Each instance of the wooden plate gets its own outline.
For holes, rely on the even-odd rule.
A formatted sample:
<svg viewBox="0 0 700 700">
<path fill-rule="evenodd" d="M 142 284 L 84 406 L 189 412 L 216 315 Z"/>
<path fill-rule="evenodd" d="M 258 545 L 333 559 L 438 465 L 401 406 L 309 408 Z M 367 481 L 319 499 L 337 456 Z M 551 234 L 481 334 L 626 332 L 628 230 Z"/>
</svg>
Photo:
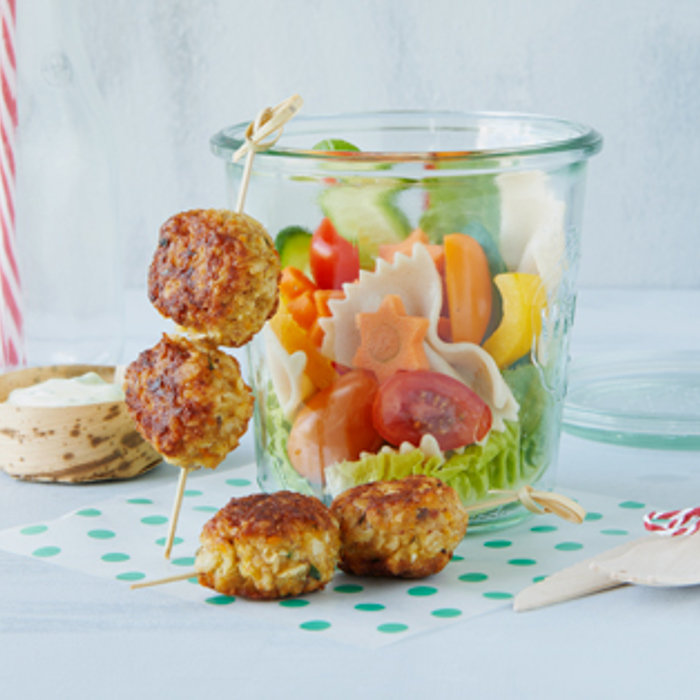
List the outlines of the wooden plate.
<svg viewBox="0 0 700 700">
<path fill-rule="evenodd" d="M 82 406 L 54 407 L 38 407 L 16 406 L 4 403 L 13 389 L 30 386 L 52 378 L 71 378 L 93 371 L 109 382 L 113 381 L 116 368 L 108 366 L 78 365 L 57 366 L 28 368 L 0 376 L 0 468 L 15 478 L 34 481 L 76 483 L 132 478 L 153 468 L 162 458 L 137 432 L 123 400 Z"/>
</svg>

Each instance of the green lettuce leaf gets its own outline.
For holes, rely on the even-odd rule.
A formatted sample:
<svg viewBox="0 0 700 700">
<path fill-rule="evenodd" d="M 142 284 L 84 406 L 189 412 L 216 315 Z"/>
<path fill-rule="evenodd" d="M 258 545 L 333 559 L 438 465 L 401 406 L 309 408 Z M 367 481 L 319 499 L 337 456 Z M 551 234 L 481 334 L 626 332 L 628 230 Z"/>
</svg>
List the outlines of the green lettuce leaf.
<svg viewBox="0 0 700 700">
<path fill-rule="evenodd" d="M 333 495 L 358 484 L 376 480 L 394 480 L 413 474 L 423 474 L 439 478 L 454 488 L 466 506 L 484 498 L 489 489 L 515 489 L 532 480 L 533 473 L 529 466 L 520 462 L 520 428 L 517 422 L 507 422 L 503 432 L 492 431 L 484 446 L 470 445 L 460 454 L 454 454 L 444 461 L 437 457 L 426 457 L 419 448 L 404 454 L 386 453 L 367 455 L 355 462 L 342 462 L 327 468 L 326 475 L 329 489 Z"/>
<path fill-rule="evenodd" d="M 291 426 L 284 416 L 283 410 L 274 391 L 269 387 L 265 397 L 265 406 L 264 417 L 261 421 L 263 432 L 258 439 L 258 461 L 268 465 L 279 487 L 308 495 L 315 495 L 307 480 L 296 471 L 288 457 L 287 448 L 287 440 Z"/>
<path fill-rule="evenodd" d="M 500 193 L 492 174 L 477 174 L 470 176 L 461 176 L 427 179 L 422 182 L 428 194 L 429 207 L 420 218 L 419 227 L 426 232 L 433 242 L 440 243 L 445 235 L 455 232 L 468 232 L 464 230 L 472 223 L 477 223 L 484 227 L 490 235 L 497 238 L 500 227 Z M 441 169 L 449 169 L 448 165 L 443 164 Z"/>
<path fill-rule="evenodd" d="M 530 472 L 536 473 L 545 469 L 548 465 L 548 456 L 553 454 L 553 441 L 557 439 L 557 429 L 558 421 L 555 415 L 555 403 L 551 393 L 547 389 L 543 381 L 540 369 L 531 363 L 526 363 L 504 371 L 503 376 L 520 406 L 519 419 L 521 428 L 520 451 L 520 458 Z"/>
</svg>

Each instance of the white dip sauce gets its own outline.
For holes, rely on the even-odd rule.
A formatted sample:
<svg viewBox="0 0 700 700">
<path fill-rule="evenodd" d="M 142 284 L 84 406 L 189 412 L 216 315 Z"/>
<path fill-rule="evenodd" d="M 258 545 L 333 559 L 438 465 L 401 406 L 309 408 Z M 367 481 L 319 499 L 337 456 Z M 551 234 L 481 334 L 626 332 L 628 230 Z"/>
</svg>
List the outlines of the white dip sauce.
<svg viewBox="0 0 700 700">
<path fill-rule="evenodd" d="M 16 389 L 11 392 L 6 403 L 17 406 L 50 407 L 58 407 L 120 401 L 124 399 L 124 393 L 120 385 L 104 381 L 96 372 L 89 372 L 81 376 L 69 379 L 54 378 L 29 387 Z"/>
</svg>

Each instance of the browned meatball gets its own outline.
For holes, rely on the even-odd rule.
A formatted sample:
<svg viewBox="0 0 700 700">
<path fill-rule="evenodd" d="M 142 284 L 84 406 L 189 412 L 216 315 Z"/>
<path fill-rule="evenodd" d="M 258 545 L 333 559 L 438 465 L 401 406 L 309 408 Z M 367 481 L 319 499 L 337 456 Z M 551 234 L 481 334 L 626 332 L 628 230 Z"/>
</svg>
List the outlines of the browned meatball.
<svg viewBox="0 0 700 700">
<path fill-rule="evenodd" d="M 438 573 L 448 564 L 454 550 L 463 538 L 467 530 L 468 515 L 454 489 L 433 477 L 415 475 L 394 481 L 378 481 L 353 487 L 336 497 L 331 506 L 331 511 L 339 521 L 341 529 L 341 560 L 338 566 L 345 572 L 356 575 L 419 578 Z"/>
<path fill-rule="evenodd" d="M 279 257 L 272 240 L 261 224 L 251 217 L 225 210 L 194 210 L 172 216 L 161 228 L 158 247 L 149 270 L 148 285 L 149 299 L 161 314 L 172 319 L 189 333 L 209 336 L 217 345 L 238 347 L 249 341 L 275 312 L 278 302 L 278 285 L 280 273 Z"/>
<path fill-rule="evenodd" d="M 253 412 L 254 401 L 251 390 L 241 378 L 238 362 L 206 340 L 192 341 L 185 337 L 163 334 L 161 341 L 154 347 L 141 353 L 138 358 L 127 367 L 124 384 L 126 404 L 139 432 L 171 463 L 186 468 L 201 466 L 215 468 L 229 452 L 236 448 Z"/>
<path fill-rule="evenodd" d="M 197 554 L 195 564 L 201 584 L 229 596 L 238 595 L 253 599 L 274 599 L 299 595 L 321 589 L 332 579 L 338 559 L 340 540 L 338 524 L 327 508 L 316 498 L 286 491 L 271 494 L 258 494 L 232 500 L 205 525 L 200 537 L 201 546 Z"/>
</svg>

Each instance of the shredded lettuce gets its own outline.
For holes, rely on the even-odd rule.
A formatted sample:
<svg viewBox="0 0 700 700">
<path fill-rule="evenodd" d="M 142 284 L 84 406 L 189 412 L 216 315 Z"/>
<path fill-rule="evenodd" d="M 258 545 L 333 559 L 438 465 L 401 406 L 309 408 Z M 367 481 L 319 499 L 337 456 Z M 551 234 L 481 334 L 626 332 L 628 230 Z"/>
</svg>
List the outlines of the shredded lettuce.
<svg viewBox="0 0 700 700">
<path fill-rule="evenodd" d="M 532 480 L 533 472 L 529 465 L 521 463 L 519 444 L 520 433 L 519 424 L 515 422 L 506 422 L 506 428 L 503 432 L 492 431 L 484 445 L 470 445 L 460 454 L 454 454 L 444 461 L 437 457 L 427 457 L 418 449 L 402 454 L 388 452 L 368 455 L 355 462 L 342 462 L 327 468 L 326 475 L 329 491 L 334 495 L 352 486 L 370 481 L 398 479 L 413 474 L 422 474 L 436 477 L 455 488 L 465 506 L 485 498 L 489 489 L 514 489 Z"/>
<path fill-rule="evenodd" d="M 325 469 L 325 473 L 328 491 L 332 497 L 355 485 L 381 480 L 396 480 L 412 474 L 422 474 L 439 466 L 444 461 L 439 457 L 428 457 L 418 448 L 405 453 L 383 452 L 375 454 L 365 454 L 359 461 L 341 461 Z"/>
<path fill-rule="evenodd" d="M 547 462 L 548 456 L 554 453 L 558 422 L 555 413 L 555 404 L 552 394 L 547 390 L 538 367 L 527 362 L 502 373 L 520 407 L 519 419 L 521 427 L 520 454 L 521 461 L 534 473 L 543 470 L 548 466 Z"/>
<path fill-rule="evenodd" d="M 477 222 L 495 237 L 500 230 L 500 193 L 493 175 L 475 175 L 465 176 L 451 176 L 440 178 L 424 179 L 423 184 L 428 194 L 429 208 L 420 218 L 419 225 L 435 243 L 441 243 L 445 235 L 458 231 L 464 231 L 469 224 Z M 463 162 L 455 165 L 441 164 L 440 169 L 464 168 Z"/>
<path fill-rule="evenodd" d="M 257 457 L 269 466 L 279 487 L 308 495 L 315 495 L 309 483 L 294 468 L 288 456 L 287 449 L 287 441 L 291 426 L 285 417 L 281 406 L 273 389 L 269 386 L 265 398 L 265 407 L 264 416 L 261 421 L 264 431 L 260 441 L 265 451 Z"/>
</svg>

